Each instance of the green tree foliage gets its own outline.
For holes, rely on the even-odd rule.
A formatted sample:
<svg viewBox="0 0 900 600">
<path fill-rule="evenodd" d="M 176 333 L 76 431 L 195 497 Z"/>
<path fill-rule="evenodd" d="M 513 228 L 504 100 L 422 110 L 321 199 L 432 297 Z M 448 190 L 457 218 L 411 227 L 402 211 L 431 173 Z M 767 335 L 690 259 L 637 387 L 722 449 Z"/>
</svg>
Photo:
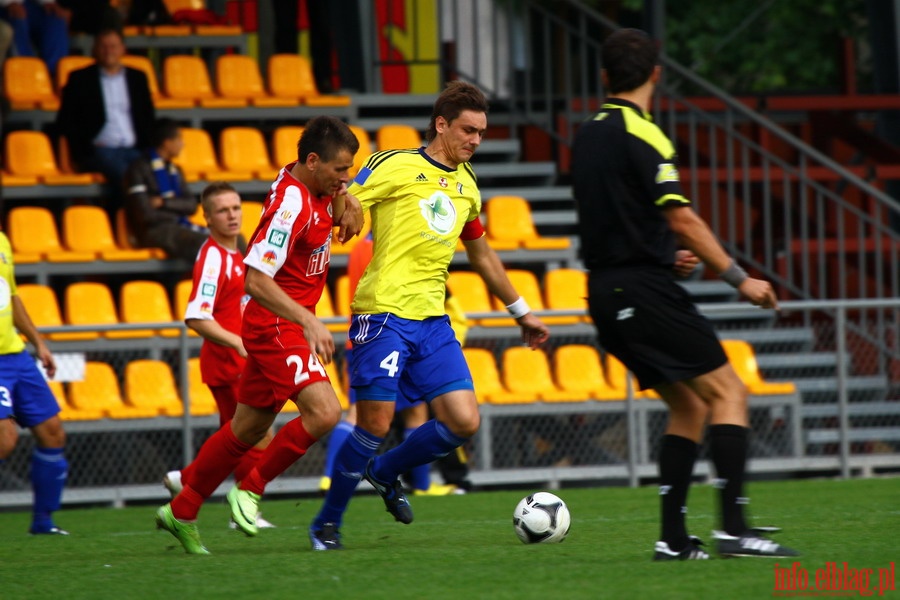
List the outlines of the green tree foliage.
<svg viewBox="0 0 900 600">
<path fill-rule="evenodd" d="M 835 92 L 840 90 L 842 39 L 849 37 L 856 41 L 858 49 L 866 34 L 866 0 L 668 0 L 666 4 L 666 35 L 664 51 L 678 62 L 692 68 L 706 79 L 735 94 L 769 92 Z M 640 12 L 644 4 L 643 0 L 623 0 L 622 8 Z M 862 65 L 859 69 L 864 76 L 869 69 Z"/>
</svg>

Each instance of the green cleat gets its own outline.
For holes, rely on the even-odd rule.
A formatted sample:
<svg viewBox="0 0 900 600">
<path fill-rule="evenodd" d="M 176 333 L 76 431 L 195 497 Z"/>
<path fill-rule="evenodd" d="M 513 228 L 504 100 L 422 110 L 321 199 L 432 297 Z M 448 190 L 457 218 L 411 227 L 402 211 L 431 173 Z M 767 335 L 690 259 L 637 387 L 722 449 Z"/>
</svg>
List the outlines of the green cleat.
<svg viewBox="0 0 900 600">
<path fill-rule="evenodd" d="M 231 509 L 232 520 L 240 530 L 248 536 L 252 537 L 258 535 L 258 520 L 260 495 L 249 491 L 241 490 L 237 484 L 227 493 L 226 497 Z"/>
<path fill-rule="evenodd" d="M 182 545 L 186 553 L 193 554 L 207 555 L 211 553 L 202 543 L 199 536 L 199 532 L 197 524 L 180 521 L 175 518 L 170 504 L 166 504 L 158 509 L 156 513 L 156 523 L 158 529 L 164 529 L 171 533 Z"/>
</svg>

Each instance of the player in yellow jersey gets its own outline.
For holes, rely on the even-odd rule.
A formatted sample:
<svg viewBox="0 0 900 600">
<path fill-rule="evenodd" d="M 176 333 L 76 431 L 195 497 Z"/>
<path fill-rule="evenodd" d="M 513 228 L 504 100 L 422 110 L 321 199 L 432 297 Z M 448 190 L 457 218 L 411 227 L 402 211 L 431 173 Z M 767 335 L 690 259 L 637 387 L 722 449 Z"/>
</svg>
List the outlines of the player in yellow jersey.
<svg viewBox="0 0 900 600">
<path fill-rule="evenodd" d="M 521 327 L 524 342 L 535 348 L 546 340 L 550 332 L 514 289 L 496 253 L 487 244 L 479 217 L 482 202 L 470 160 L 486 132 L 488 103 L 480 90 L 467 82 L 451 82 L 436 100 L 426 137 L 428 145 L 418 149 L 382 151 L 371 156 L 349 189 L 371 213 L 374 255 L 360 281 L 352 302 L 350 383 L 357 397 L 357 424 L 336 456 L 331 486 L 309 531 L 313 550 L 341 549 L 339 530 L 344 512 L 357 485 L 363 477 L 376 488 L 396 521 L 411 523 L 414 516 L 398 480 L 400 474 L 454 451 L 478 430 L 479 414 L 471 376 L 444 309 L 447 272 L 459 239 L 463 241 L 472 268 L 482 276 L 492 294 L 500 298 Z M 409 398 L 424 398 L 437 415 L 409 435 L 399 446 L 378 457 L 373 456 L 390 427 L 398 392 Z"/>
<path fill-rule="evenodd" d="M 30 534 L 69 535 L 53 523 L 52 513 L 60 508 L 61 497 L 68 471 L 68 465 L 64 456 L 65 433 L 58 415 L 60 409 L 55 398 L 17 331 L 21 332 L 33 346 L 48 376 L 52 378 L 56 370 L 55 361 L 46 344 L 37 331 L 17 293 L 11 245 L 6 235 L 0 231 L 0 464 L 12 453 L 18 438 L 17 426 L 30 428 L 36 442 L 32 454 L 30 475 L 34 497 L 33 512 Z"/>
</svg>

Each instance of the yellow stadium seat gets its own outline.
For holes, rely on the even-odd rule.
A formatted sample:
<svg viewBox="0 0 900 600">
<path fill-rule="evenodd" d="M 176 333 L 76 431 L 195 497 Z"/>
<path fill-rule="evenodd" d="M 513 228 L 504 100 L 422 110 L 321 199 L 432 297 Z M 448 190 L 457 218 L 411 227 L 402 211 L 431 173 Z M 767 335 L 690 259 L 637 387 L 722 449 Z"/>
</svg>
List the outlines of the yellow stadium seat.
<svg viewBox="0 0 900 600">
<path fill-rule="evenodd" d="M 566 249 L 570 247 L 571 243 L 568 237 L 544 237 L 539 235 L 534 225 L 529 202 L 520 196 L 493 196 L 486 202 L 485 207 L 487 221 L 486 230 L 489 241 L 494 248 L 501 249 L 505 248 L 494 244 L 515 244 L 526 249 Z"/>
<path fill-rule="evenodd" d="M 161 93 L 154 66 L 148 57 L 137 55 L 125 55 L 121 58 L 124 66 L 143 71 L 147 77 L 148 84 L 153 102 L 156 109 L 171 109 L 190 108 L 194 106 L 194 102 L 190 99 L 178 98 L 173 98 Z"/>
<path fill-rule="evenodd" d="M 192 279 L 185 279 L 177 283 L 175 287 L 174 298 L 174 315 L 175 320 L 183 320 L 185 316 L 191 293 L 193 284 Z M 198 333 L 192 329 L 188 329 L 188 335 L 192 337 L 199 337 Z"/>
<path fill-rule="evenodd" d="M 267 66 L 267 79 L 269 83 L 269 88 L 273 96 L 297 100 L 309 106 L 329 107 L 346 106 L 352 104 L 349 96 L 329 94 L 321 94 L 316 85 L 311 66 L 307 58 L 298 54 L 275 54 L 269 58 Z"/>
<path fill-rule="evenodd" d="M 586 314 L 588 309 L 587 298 L 587 273 L 579 269 L 560 268 L 547 271 L 544 277 L 543 292 L 545 307 L 549 310 L 583 310 Z M 572 324 L 580 322 L 590 322 L 590 316 L 574 316 L 570 317 L 554 317 L 552 324 Z"/>
<path fill-rule="evenodd" d="M 234 181 L 249 181 L 253 179 L 252 172 L 232 172 L 221 167 L 217 159 L 213 144 L 208 132 L 203 129 L 182 127 L 181 131 L 184 143 L 184 147 L 181 153 L 173 161 L 183 169 L 186 178 L 190 181 L 195 181 L 201 179 L 209 181 L 215 180 Z"/>
<path fill-rule="evenodd" d="M 12 110 L 35 110 L 58 111 L 60 99 L 56 96 L 47 66 L 41 58 L 13 56 L 4 60 L 3 71 L 4 92 L 8 99 Z"/>
<path fill-rule="evenodd" d="M 449 273 L 447 284 L 451 294 L 458 300 L 464 312 L 468 315 L 475 313 L 493 312 L 494 310 L 491 300 L 491 296 L 483 280 L 480 275 L 472 271 L 454 270 Z M 486 326 L 493 325 L 495 320 L 490 318 L 476 318 L 468 317 L 469 325 L 482 325 Z"/>
<path fill-rule="evenodd" d="M 336 314 L 349 318 L 351 314 L 351 305 L 352 299 L 350 296 L 349 275 L 343 274 L 335 280 L 334 289 L 334 300 L 333 304 Z"/>
<path fill-rule="evenodd" d="M 282 126 L 275 129 L 273 134 L 272 151 L 272 155 L 274 158 L 274 165 L 280 168 L 298 160 L 298 143 L 304 129 L 302 126 Z"/>
<path fill-rule="evenodd" d="M 588 345 L 570 344 L 559 346 L 553 356 L 553 371 L 557 385 L 562 389 L 574 394 L 582 395 L 586 398 L 601 400 L 624 400 L 624 394 L 608 384 L 604 375 L 600 357 L 596 349 Z"/>
<path fill-rule="evenodd" d="M 38 284 L 18 284 L 17 289 L 17 294 L 24 305 L 33 323 L 38 327 L 59 327 L 63 325 L 62 316 L 55 292 L 49 286 Z M 94 339 L 98 335 L 90 333 L 65 333 L 61 332 L 44 334 L 47 339 L 57 341 Z"/>
<path fill-rule="evenodd" d="M 38 178 L 35 176 L 17 175 L 13 175 L 3 170 L 0 174 L 0 184 L 4 187 L 28 187 L 38 185 Z"/>
<path fill-rule="evenodd" d="M 50 262 L 89 262 L 95 260 L 95 254 L 91 252 L 77 252 L 69 250 L 63 247 L 60 241 L 54 217 L 48 209 L 42 207 L 20 206 L 10 209 L 7 229 L 14 254 L 14 260 L 18 259 L 19 255 L 37 255 Z"/>
<path fill-rule="evenodd" d="M 299 106 L 299 98 L 279 97 L 269 94 L 264 87 L 258 64 L 255 58 L 245 55 L 233 54 L 219 56 L 216 62 L 216 78 L 219 94 L 224 97 L 245 99 L 255 106 L 282 107 Z"/>
<path fill-rule="evenodd" d="M 353 132 L 359 142 L 359 149 L 355 155 L 353 166 L 350 170 L 350 175 L 352 179 L 357 174 L 372 153 L 372 149 L 371 138 L 364 128 L 354 125 L 349 125 L 350 130 Z"/>
<path fill-rule="evenodd" d="M 241 233 L 249 245 L 249 243 L 262 215 L 263 206 L 262 202 L 242 200 L 242 220 Z"/>
<path fill-rule="evenodd" d="M 759 369 L 755 353 L 751 345 L 743 340 L 729 339 L 721 342 L 730 363 L 737 374 L 747 387 L 750 394 L 755 395 L 772 395 L 793 394 L 797 391 L 794 382 L 768 382 L 763 379 Z"/>
<path fill-rule="evenodd" d="M 121 208 L 117 210 L 115 218 L 115 238 L 116 244 L 119 248 L 127 250 L 137 249 L 135 246 L 136 241 L 130 233 L 127 221 L 125 210 Z M 167 254 L 163 249 L 159 248 L 145 248 L 149 251 L 151 259 L 167 259 Z"/>
<path fill-rule="evenodd" d="M 110 365 L 102 362 L 88 361 L 85 366 L 85 380 L 71 382 L 69 388 L 69 397 L 73 407 L 79 410 L 90 410 L 102 412 L 104 417 L 115 418 L 150 418 L 158 416 L 158 411 L 126 405 L 123 401 L 116 373 Z"/>
<path fill-rule="evenodd" d="M 316 306 L 316 316 L 321 319 L 336 317 L 341 315 L 336 315 L 330 291 L 327 284 L 323 289 L 320 299 Z M 325 324 L 329 331 L 336 332 L 344 332 L 348 330 L 349 324 L 344 318 L 339 322 Z"/>
<path fill-rule="evenodd" d="M 463 353 L 471 373 L 477 398 L 479 403 L 511 404 L 521 402 L 521 397 L 506 390 L 501 382 L 495 359 L 491 351 L 483 348 L 468 348 L 463 348 Z"/>
<path fill-rule="evenodd" d="M 376 132 L 376 146 L 378 151 L 397 149 L 419 148 L 422 143 L 422 139 L 419 133 L 414 127 L 403 124 L 388 124 L 380 127 Z"/>
<path fill-rule="evenodd" d="M 223 166 L 227 171 L 238 172 L 251 172 L 255 178 L 267 181 L 274 180 L 278 172 L 270 160 L 265 139 L 261 131 L 252 127 L 235 126 L 223 128 L 219 140 L 219 154 Z"/>
<path fill-rule="evenodd" d="M 343 379 L 340 375 L 339 370 L 335 361 L 323 366 L 331 382 L 336 395 L 340 403 L 342 410 L 348 410 L 350 405 Z"/>
<path fill-rule="evenodd" d="M 202 382 L 199 357 L 196 357 L 188 359 L 188 379 L 189 381 L 188 390 L 190 401 L 190 414 L 196 416 L 201 416 L 217 414 L 218 410 L 213 394 L 207 385 Z"/>
<path fill-rule="evenodd" d="M 69 55 L 61 58 L 57 63 L 56 76 L 56 87 L 60 94 L 67 82 L 69 75 L 72 71 L 81 69 L 87 67 L 95 62 L 93 58 L 89 56 L 79 55 Z"/>
<path fill-rule="evenodd" d="M 102 326 L 119 324 L 117 313 L 111 292 L 105 284 L 94 282 L 77 282 L 68 285 L 65 291 L 64 312 L 65 322 L 71 325 L 88 326 L 86 325 Z M 118 338 L 129 337 L 128 332 L 114 331 L 105 331 L 102 335 L 111 338 Z M 97 337 L 101 333 L 97 333 L 92 337 Z"/>
<path fill-rule="evenodd" d="M 187 100 L 197 104 L 203 108 L 239 108 L 247 106 L 247 100 L 242 98 L 225 98 L 217 95 L 212 86 L 205 61 L 200 56 L 188 55 L 173 55 L 165 58 L 163 67 L 165 87 L 168 95 L 172 98 Z"/>
<path fill-rule="evenodd" d="M 173 316 L 171 307 L 166 289 L 161 283 L 153 281 L 134 280 L 124 283 L 120 290 L 120 309 L 122 322 L 132 324 L 170 322 L 175 320 Z M 160 330 L 142 330 L 130 331 L 131 337 L 148 337 L 158 334 L 164 337 L 176 337 L 180 334 L 178 329 L 165 328 Z"/>
<path fill-rule="evenodd" d="M 155 410 L 159 415 L 172 416 L 181 416 L 185 412 L 169 365 L 162 361 L 150 359 L 141 359 L 127 363 L 125 370 L 125 403 L 131 406 Z"/>
<path fill-rule="evenodd" d="M 624 399 L 627 395 L 627 379 L 629 375 L 628 371 L 624 364 L 616 357 L 610 353 L 606 353 L 604 364 L 604 371 L 607 382 L 611 388 L 618 391 Z M 632 383 L 634 394 L 634 398 L 644 398 L 659 399 L 658 393 L 651 389 L 640 391 L 637 380 L 631 375 Z"/>
<path fill-rule="evenodd" d="M 545 310 L 538 280 L 532 271 L 521 269 L 508 269 L 507 274 L 514 288 L 529 305 L 532 311 Z M 519 326 L 513 318 L 505 318 L 497 319 L 485 325 L 502 326 Z M 492 297 L 494 310 L 507 312 L 505 304 L 498 297 Z M 547 324 L 556 324 L 561 320 L 565 322 L 566 317 L 545 317 L 541 319 Z"/>
<path fill-rule="evenodd" d="M 77 421 L 98 420 L 104 418 L 104 411 L 93 409 L 78 409 L 72 406 L 67 399 L 63 383 L 55 380 L 49 380 L 48 384 L 55 397 L 60 408 L 59 416 L 62 421 Z"/>
<path fill-rule="evenodd" d="M 505 386 L 510 392 L 520 395 L 523 400 L 541 400 L 547 402 L 569 402 L 586 400 L 581 394 L 561 389 L 553 381 L 547 356 L 542 349 L 533 350 L 529 348 L 520 346 L 514 346 L 506 349 L 502 356 L 502 379 Z"/>
<path fill-rule="evenodd" d="M 154 257 L 150 249 L 125 249 L 119 248 L 114 239 L 107 212 L 102 208 L 95 206 L 72 206 L 65 209 L 63 213 L 63 233 L 66 246 L 74 251 L 93 252 L 96 258 L 108 261 L 136 261 L 147 260 Z"/>
<path fill-rule="evenodd" d="M 87 185 L 95 182 L 93 175 L 88 173 L 63 173 L 58 166 L 49 137 L 41 131 L 20 130 L 11 132 L 7 135 L 5 145 L 5 169 L 12 175 L 35 177 L 40 181 L 48 185 Z"/>
</svg>

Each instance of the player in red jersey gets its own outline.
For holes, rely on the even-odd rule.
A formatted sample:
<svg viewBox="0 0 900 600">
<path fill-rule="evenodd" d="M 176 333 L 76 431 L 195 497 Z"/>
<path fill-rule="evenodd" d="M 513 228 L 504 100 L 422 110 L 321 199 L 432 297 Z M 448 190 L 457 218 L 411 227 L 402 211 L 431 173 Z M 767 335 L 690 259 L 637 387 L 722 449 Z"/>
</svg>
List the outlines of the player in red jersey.
<svg viewBox="0 0 900 600">
<path fill-rule="evenodd" d="M 230 183 L 220 181 L 207 185 L 201 193 L 201 200 L 210 236 L 199 251 L 193 270 L 192 289 L 184 317 L 186 324 L 204 338 L 200 353 L 200 365 L 202 380 L 209 387 L 217 405 L 221 427 L 233 417 L 236 409 L 240 379 L 247 354 L 240 336 L 243 307 L 245 303 L 243 258 L 238 247 L 242 219 L 241 197 Z M 247 475 L 273 437 L 270 429 L 262 440 L 245 454 L 235 469 L 234 476 L 238 482 Z M 175 496 L 181 491 L 186 469 L 167 472 L 163 484 Z M 272 527 L 271 523 L 258 516 L 259 527 Z"/>
<path fill-rule="evenodd" d="M 248 535 L 256 535 L 259 500 L 265 485 L 299 458 L 340 420 L 341 407 L 322 365 L 331 362 L 335 347 L 331 333 L 313 314 L 327 277 L 333 223 L 339 224 L 338 240 L 342 242 L 359 233 L 362 226 L 362 212 L 358 201 L 346 192 L 350 169 L 359 143 L 345 123 L 332 117 L 318 117 L 307 123 L 298 145 L 298 161 L 283 168 L 270 190 L 261 219 L 250 241 L 246 256 L 245 291 L 251 296 L 243 315 L 242 340 L 248 356 L 241 380 L 238 403 L 234 417 L 205 442 L 183 481 L 183 489 L 171 502 L 157 509 L 156 525 L 172 533 L 189 554 L 206 554 L 195 520 L 203 502 L 210 496 L 252 447 L 262 439 L 288 398 L 297 403 L 301 416 L 283 425 L 251 472 L 227 494 L 234 522 Z"/>
</svg>

